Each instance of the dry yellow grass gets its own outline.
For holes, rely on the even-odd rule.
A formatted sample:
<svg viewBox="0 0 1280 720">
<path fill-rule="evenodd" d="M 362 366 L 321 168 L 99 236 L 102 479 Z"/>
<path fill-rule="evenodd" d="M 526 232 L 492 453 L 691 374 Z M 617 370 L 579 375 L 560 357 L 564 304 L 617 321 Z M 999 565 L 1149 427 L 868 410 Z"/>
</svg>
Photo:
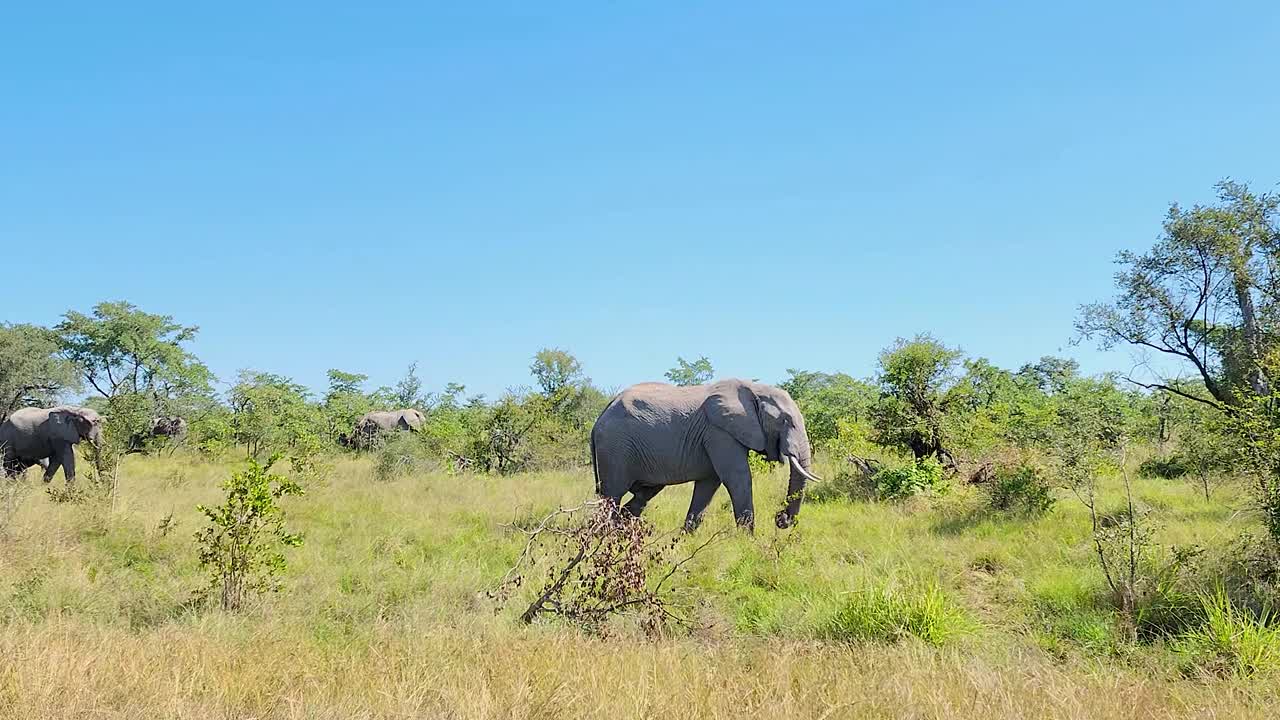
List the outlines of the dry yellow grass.
<svg viewBox="0 0 1280 720">
<path fill-rule="evenodd" d="M 516 632 L 466 620 L 458 624 L 391 625 L 371 629 L 367 638 L 324 648 L 272 622 L 212 622 L 133 633 L 54 619 L 46 624 L 9 626 L 0 641 L 0 712 L 11 718 L 481 718 L 734 718 L 757 714 L 777 718 L 860 717 L 953 718 L 1263 718 L 1275 708 L 1227 684 L 1173 683 L 1147 678 L 1130 671 L 1088 671 L 1055 667 L 1042 656 L 1022 654 L 995 661 L 958 652 L 910 645 L 848 648 L 788 641 L 734 640 L 711 643 L 688 640 L 651 643 L 595 640 L 564 631 L 537 629 Z"/>
<path fill-rule="evenodd" d="M 964 514 L 962 496 L 934 506 L 899 507 L 848 503 L 806 508 L 803 534 L 776 559 L 768 548 L 784 536 L 764 529 L 755 538 L 733 537 L 699 560 L 687 582 L 704 601 L 709 628 L 691 636 L 648 641 L 628 633 L 602 640 L 556 624 L 523 627 L 476 596 L 499 577 L 521 542 L 501 524 L 584 498 L 592 487 L 586 474 L 540 474 L 502 478 L 422 474 L 387 483 L 373 482 L 369 462 L 340 462 L 330 482 L 289 503 L 290 525 L 307 534 L 306 546 L 291 552 L 286 590 L 242 615 L 182 610 L 197 579 L 191 536 L 200 525 L 194 504 L 214 500 L 226 467 L 185 459 L 128 459 L 115 513 L 99 504 L 55 504 L 37 488 L 28 494 L 0 542 L 0 718 L 734 718 L 755 715 L 776 718 L 1264 718 L 1278 715 L 1276 690 L 1271 683 L 1182 678 L 1161 648 L 1142 649 L 1127 657 L 1090 649 L 1070 635 L 1046 637 L 1048 624 L 1105 621 L 1076 606 L 1062 616 L 1045 609 L 1094 587 L 1082 516 L 1065 501 L 1054 515 L 1038 521 L 977 520 Z M 981 628 L 963 640 L 940 648 L 917 643 L 847 645 L 817 641 L 813 631 L 844 592 L 887 578 L 936 582 Z M 1175 484 L 1146 484 L 1145 498 L 1163 509 L 1164 536 L 1179 542 L 1210 542 L 1232 531 L 1240 504 L 1205 505 Z M 652 519 L 662 528 L 678 525 L 688 492 L 674 489 L 654 500 Z M 782 482 L 761 481 L 762 509 L 779 500 Z M 978 560 L 1002 567 L 995 574 L 972 570 Z"/>
</svg>

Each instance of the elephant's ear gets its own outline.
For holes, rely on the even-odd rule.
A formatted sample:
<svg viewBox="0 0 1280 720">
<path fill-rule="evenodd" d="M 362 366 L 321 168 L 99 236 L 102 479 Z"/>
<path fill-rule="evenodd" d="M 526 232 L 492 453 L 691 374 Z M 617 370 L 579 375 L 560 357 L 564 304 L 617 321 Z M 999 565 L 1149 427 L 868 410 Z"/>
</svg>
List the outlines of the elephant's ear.
<svg viewBox="0 0 1280 720">
<path fill-rule="evenodd" d="M 712 424 L 728 433 L 745 446 L 759 452 L 764 452 L 766 443 L 755 395 L 745 384 L 735 381 L 723 381 L 711 386 L 709 395 L 704 404 L 705 411 Z"/>
<path fill-rule="evenodd" d="M 82 436 L 81 428 L 88 422 L 81 416 L 72 410 L 64 408 L 50 410 L 48 418 L 51 429 L 51 434 L 58 439 L 70 443 L 78 443 Z"/>
</svg>

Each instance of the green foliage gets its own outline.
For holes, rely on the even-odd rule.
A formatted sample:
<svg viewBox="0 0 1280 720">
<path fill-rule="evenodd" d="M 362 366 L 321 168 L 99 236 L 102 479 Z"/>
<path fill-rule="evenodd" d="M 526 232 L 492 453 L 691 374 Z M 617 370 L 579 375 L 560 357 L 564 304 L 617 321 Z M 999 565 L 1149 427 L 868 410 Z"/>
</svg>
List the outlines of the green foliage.
<svg viewBox="0 0 1280 720">
<path fill-rule="evenodd" d="M 988 487 L 990 507 L 998 511 L 1007 512 L 1019 512 L 1031 515 L 1041 515 L 1051 510 L 1056 501 L 1052 486 L 1040 468 L 1029 464 L 996 467 Z"/>
<path fill-rule="evenodd" d="M 208 597 L 216 593 L 224 610 L 239 610 L 250 594 L 279 590 L 279 576 L 286 568 L 286 560 L 281 548 L 302 546 L 302 535 L 288 532 L 285 527 L 285 513 L 277 501 L 286 496 L 304 494 L 301 486 L 285 477 L 269 472 L 275 458 L 265 464 L 249 459 L 246 469 L 234 473 L 221 487 L 227 492 L 223 503 L 216 506 L 198 505 L 197 509 L 206 517 L 210 525 L 194 535 L 199 551 L 199 565 L 207 572 L 209 583 L 203 591 Z"/>
<path fill-rule="evenodd" d="M 564 389 L 590 382 L 585 376 L 580 362 L 570 352 L 557 348 L 543 348 L 536 353 L 529 369 L 545 396 L 552 397 L 557 395 Z"/>
<path fill-rule="evenodd" d="M 929 584 L 920 592 L 909 593 L 888 587 L 873 587 L 849 593 L 834 614 L 818 632 L 825 639 L 846 642 L 896 642 L 911 636 L 931 645 L 940 646 L 973 631 L 974 624 L 959 607 L 948 600 L 936 584 Z"/>
<path fill-rule="evenodd" d="M 1184 658 L 1187 666 L 1212 674 L 1245 677 L 1257 674 L 1273 675 L 1280 674 L 1280 626 L 1275 623 L 1269 611 L 1265 611 L 1258 617 L 1254 617 L 1236 608 L 1223 589 L 1219 588 L 1214 594 L 1201 595 L 1204 622 L 1183 636 L 1175 645 L 1176 649 Z"/>
<path fill-rule="evenodd" d="M 422 383 L 417 374 L 417 362 L 410 364 L 405 375 L 393 386 L 381 386 L 368 396 L 372 409 L 393 410 L 424 407 L 427 403 L 427 399 L 422 396 Z"/>
<path fill-rule="evenodd" d="M 895 344 L 881 353 L 877 380 L 882 394 L 870 414 L 878 443 L 911 452 L 918 460 L 931 457 L 941 462 L 949 458 L 947 412 L 956 408 L 958 396 L 954 391 L 958 388 L 961 351 L 947 347 L 929 335 L 920 335 L 912 340 L 898 339 Z"/>
<path fill-rule="evenodd" d="M 63 354 L 80 369 L 86 382 L 105 399 L 123 392 L 139 394 L 154 398 L 158 411 L 169 409 L 167 404 L 185 396 L 210 394 L 213 377 L 209 369 L 184 347 L 197 333 L 198 327 L 179 325 L 170 316 L 145 313 L 128 302 L 99 302 L 89 315 L 69 310 L 56 328 Z"/>
<path fill-rule="evenodd" d="M 327 373 L 329 386 L 322 404 L 326 436 L 331 441 L 336 441 L 340 434 L 351 433 L 358 419 L 373 409 L 373 400 L 363 392 L 362 386 L 368 379 L 366 375 L 346 372 L 336 369 L 330 369 Z"/>
<path fill-rule="evenodd" d="M 886 500 L 903 500 L 920 494 L 939 494 L 945 492 L 947 488 L 942 466 L 931 457 L 912 464 L 885 468 L 874 474 L 873 479 L 877 497 Z"/>
<path fill-rule="evenodd" d="M 826 373 L 788 369 L 788 378 L 779 384 L 796 402 L 804 416 L 807 430 L 811 443 L 816 447 L 824 447 L 837 440 L 841 433 L 841 426 L 867 425 L 869 419 L 870 409 L 877 401 L 877 389 L 870 384 L 856 379 L 844 373 Z"/>
<path fill-rule="evenodd" d="M 65 391 L 79 387 L 74 365 L 58 356 L 59 347 L 56 334 L 45 328 L 32 325 L 0 323 L 0 422 L 13 410 L 29 406 L 51 406 Z"/>
<path fill-rule="evenodd" d="M 704 355 L 691 363 L 678 356 L 676 366 L 666 371 L 665 376 L 672 384 L 679 386 L 689 386 L 710 383 L 714 377 L 714 370 L 712 364 Z"/>
<path fill-rule="evenodd" d="M 1275 347 L 1276 332 L 1266 325 L 1280 313 L 1280 274 L 1272 260 L 1280 250 L 1280 195 L 1253 193 L 1246 185 L 1227 180 L 1217 184 L 1218 204 L 1187 209 L 1171 205 L 1158 243 L 1147 253 L 1121 252 L 1116 260 L 1124 268 L 1116 275 L 1117 295 L 1113 301 L 1084 306 L 1076 327 L 1083 337 L 1097 338 L 1104 348 L 1127 345 L 1156 351 L 1194 373 L 1217 405 L 1233 405 L 1240 393 L 1269 395 L 1273 376 L 1263 361 Z M 1177 384 L 1158 374 L 1151 385 L 1178 391 Z"/>
<path fill-rule="evenodd" d="M 1189 460 L 1180 454 L 1175 454 L 1153 456 L 1143 461 L 1138 468 L 1138 474 L 1142 477 L 1148 477 L 1166 479 L 1178 479 L 1188 474 L 1191 470 Z"/>
<path fill-rule="evenodd" d="M 259 458 L 264 455 L 288 451 L 312 452 L 319 447 L 318 439 L 323 428 L 323 420 L 318 408 L 308 402 L 306 388 L 282 376 L 247 370 L 241 372 L 239 380 L 229 393 L 232 432 L 236 443 L 245 446 L 248 457 Z"/>
<path fill-rule="evenodd" d="M 1236 439 L 1241 469 L 1251 479 L 1256 504 L 1262 517 L 1262 522 L 1273 542 L 1280 543 L 1280 398 L 1275 395 L 1242 395 L 1231 413 L 1224 415 L 1224 422 L 1228 432 Z"/>
</svg>

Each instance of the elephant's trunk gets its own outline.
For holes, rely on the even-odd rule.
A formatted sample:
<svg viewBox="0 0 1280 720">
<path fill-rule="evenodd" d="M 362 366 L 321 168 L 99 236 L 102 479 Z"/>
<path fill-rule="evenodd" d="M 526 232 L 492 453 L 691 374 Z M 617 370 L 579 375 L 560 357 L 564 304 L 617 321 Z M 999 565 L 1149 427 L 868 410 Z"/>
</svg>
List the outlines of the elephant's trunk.
<svg viewBox="0 0 1280 720">
<path fill-rule="evenodd" d="M 799 512 L 807 482 L 818 482 L 822 480 L 811 472 L 811 455 L 806 437 L 802 428 L 791 433 L 800 437 L 787 438 L 782 445 L 784 449 L 783 456 L 788 465 L 790 473 L 785 507 L 776 517 L 776 525 L 780 528 L 786 528 L 794 525 Z"/>
</svg>

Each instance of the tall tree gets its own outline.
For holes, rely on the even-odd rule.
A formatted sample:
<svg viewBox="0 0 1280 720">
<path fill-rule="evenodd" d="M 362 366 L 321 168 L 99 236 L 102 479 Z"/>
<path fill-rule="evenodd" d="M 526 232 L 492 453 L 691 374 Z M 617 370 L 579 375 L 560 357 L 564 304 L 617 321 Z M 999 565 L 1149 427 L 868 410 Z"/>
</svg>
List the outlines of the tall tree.
<svg viewBox="0 0 1280 720">
<path fill-rule="evenodd" d="M 710 361 L 705 356 L 701 356 L 691 363 L 687 361 L 682 357 L 677 357 L 677 365 L 666 371 L 665 376 L 672 384 L 679 386 L 689 386 L 710 383 L 714 376 L 714 370 Z"/>
<path fill-rule="evenodd" d="M 1157 389 L 1221 407 L 1236 404 L 1240 390 L 1262 396 L 1273 386 L 1263 359 L 1278 344 L 1275 323 L 1280 313 L 1280 194 L 1252 192 L 1247 185 L 1227 180 L 1217 184 L 1218 203 L 1185 210 L 1175 204 L 1169 210 L 1158 243 L 1147 253 L 1122 252 L 1116 259 L 1123 269 L 1115 275 L 1119 293 L 1112 302 L 1084 305 L 1076 327 L 1083 338 L 1096 338 L 1105 349 L 1124 344 L 1145 349 L 1192 371 L 1208 392 L 1208 397 L 1189 391 L 1159 365 L 1147 364 L 1150 377 L 1127 379 L 1148 389 Z"/>
<path fill-rule="evenodd" d="M 80 369 L 85 381 L 103 397 L 109 399 L 121 393 L 144 394 L 159 403 L 189 394 L 201 395 L 211 393 L 212 372 L 183 346 L 195 337 L 198 327 L 178 324 L 171 316 L 146 313 L 126 301 L 98 303 L 89 315 L 74 311 L 67 312 L 56 328 L 63 355 Z"/>
<path fill-rule="evenodd" d="M 33 325 L 0 323 L 0 422 L 13 411 L 25 406 L 53 404 L 64 392 L 79 386 L 74 366 L 58 355 L 59 348 L 56 335 L 46 328 Z"/>
</svg>

